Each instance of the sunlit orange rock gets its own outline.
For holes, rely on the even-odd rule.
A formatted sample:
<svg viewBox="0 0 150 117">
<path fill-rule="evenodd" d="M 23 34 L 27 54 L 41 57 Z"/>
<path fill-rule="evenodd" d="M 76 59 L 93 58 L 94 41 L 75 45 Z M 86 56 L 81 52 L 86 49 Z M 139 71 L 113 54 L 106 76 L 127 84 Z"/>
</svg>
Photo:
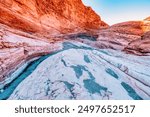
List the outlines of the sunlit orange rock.
<svg viewBox="0 0 150 117">
<path fill-rule="evenodd" d="M 60 48 L 56 44 L 54 45 L 53 43 L 59 40 L 63 40 L 62 38 L 57 40 L 52 38 L 53 36 L 57 36 L 61 34 L 76 32 L 86 31 L 98 29 L 109 26 L 105 22 L 101 21 L 101 18 L 89 7 L 84 6 L 81 0 L 0 0 L 0 82 L 4 81 L 7 76 L 17 69 L 21 64 L 25 63 L 28 59 L 32 59 L 39 56 L 47 54 Z"/>
<path fill-rule="evenodd" d="M 98 28 L 107 26 L 107 24 L 103 22 L 99 16 L 89 7 L 84 6 L 81 0 L 0 0 L 0 23 L 2 23 L 17 29 L 25 31 L 30 33 L 43 32 L 44 34 L 48 33 L 49 34 L 53 34 L 73 32 L 82 30 L 93 29 L 100 29 Z"/>
</svg>

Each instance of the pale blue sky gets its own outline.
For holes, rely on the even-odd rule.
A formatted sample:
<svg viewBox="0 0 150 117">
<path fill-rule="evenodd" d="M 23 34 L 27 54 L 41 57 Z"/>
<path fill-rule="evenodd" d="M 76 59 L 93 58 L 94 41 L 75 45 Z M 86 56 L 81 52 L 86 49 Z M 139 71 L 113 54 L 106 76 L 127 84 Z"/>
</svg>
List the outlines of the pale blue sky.
<svg viewBox="0 0 150 117">
<path fill-rule="evenodd" d="M 103 20 L 110 25 L 121 22 L 127 21 L 138 20 L 142 20 L 149 16 L 150 16 L 150 0 L 82 0 L 83 2 L 86 6 L 90 6 L 101 16 L 102 20 Z"/>
</svg>

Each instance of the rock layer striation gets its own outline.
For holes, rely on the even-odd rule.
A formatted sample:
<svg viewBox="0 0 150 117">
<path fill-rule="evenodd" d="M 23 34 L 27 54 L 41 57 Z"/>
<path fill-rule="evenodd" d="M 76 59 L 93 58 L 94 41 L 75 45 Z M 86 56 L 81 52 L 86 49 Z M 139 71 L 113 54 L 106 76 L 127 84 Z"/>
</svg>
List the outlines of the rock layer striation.
<svg viewBox="0 0 150 117">
<path fill-rule="evenodd" d="M 38 32 L 46 34 L 52 34 L 65 33 L 79 31 L 79 30 L 98 29 L 101 27 L 103 27 L 107 26 L 107 24 L 103 22 L 99 16 L 89 7 L 84 6 L 81 0 L 0 0 L 0 23 L 2 23 L 10 26 L 17 29 L 21 29 L 22 30 L 30 33 L 34 33 Z"/>
</svg>

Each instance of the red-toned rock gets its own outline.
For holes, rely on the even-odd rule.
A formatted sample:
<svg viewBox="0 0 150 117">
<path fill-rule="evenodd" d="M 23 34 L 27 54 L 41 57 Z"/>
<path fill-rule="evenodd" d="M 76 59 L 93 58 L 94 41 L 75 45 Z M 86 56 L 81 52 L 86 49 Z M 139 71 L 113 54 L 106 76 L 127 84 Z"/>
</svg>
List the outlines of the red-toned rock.
<svg viewBox="0 0 150 117">
<path fill-rule="evenodd" d="M 5 80 L 7 76 L 17 69 L 20 65 L 24 64 L 28 59 L 32 59 L 39 56 L 47 54 L 61 48 L 55 43 L 60 40 L 64 40 L 61 38 L 51 38 L 59 34 L 63 34 L 67 33 L 84 31 L 85 32 L 91 30 L 99 29 L 103 27 L 107 27 L 108 25 L 102 21 L 100 17 L 89 7 L 84 6 L 81 0 L 0 0 L 0 82 L 5 84 Z"/>
<path fill-rule="evenodd" d="M 100 31 L 98 35 L 99 35 L 99 36 L 97 40 L 96 46 L 100 48 L 110 48 L 122 50 L 129 44 L 133 41 L 140 39 L 146 32 L 150 31 L 150 22 L 147 18 L 146 20 L 140 21 L 132 21 L 116 24 L 112 26 L 111 26 L 108 28 Z"/>
<path fill-rule="evenodd" d="M 39 56 L 45 55 L 54 51 L 61 49 L 61 48 L 62 47 L 57 44 L 53 45 L 54 44 L 47 41 L 44 39 L 39 39 L 33 36 L 29 36 L 28 34 L 22 32 L 16 31 L 18 30 L 13 29 L 0 25 L 0 80 L 1 84 L 5 84 L 9 82 L 4 80 L 8 79 L 7 78 L 7 76 L 14 72 L 18 67 L 22 65 L 29 60 L 34 58 L 37 57 L 41 57 Z M 12 78 L 11 80 L 13 80 Z"/>
<path fill-rule="evenodd" d="M 126 53 L 134 54 L 132 53 L 139 55 L 150 55 L 150 17 L 147 18 L 141 22 L 143 23 L 142 26 L 143 34 L 136 40 L 132 41 L 125 47 L 124 51 L 128 52 Z"/>
<path fill-rule="evenodd" d="M 0 0 L 0 23 L 2 23 L 17 29 L 25 31 L 30 33 L 34 33 L 38 32 L 46 34 L 64 33 L 73 32 L 81 30 L 92 29 L 100 29 L 98 28 L 107 26 L 107 24 L 103 22 L 99 16 L 89 7 L 85 7 L 82 2 L 81 0 Z"/>
<path fill-rule="evenodd" d="M 145 19 L 143 20 L 147 21 L 150 21 L 150 16 Z"/>
<path fill-rule="evenodd" d="M 124 50 L 125 51 L 128 53 L 132 54 L 141 55 L 150 55 L 150 31 L 148 32 L 147 32 L 142 36 L 141 37 L 141 38 L 131 42 Z"/>
</svg>

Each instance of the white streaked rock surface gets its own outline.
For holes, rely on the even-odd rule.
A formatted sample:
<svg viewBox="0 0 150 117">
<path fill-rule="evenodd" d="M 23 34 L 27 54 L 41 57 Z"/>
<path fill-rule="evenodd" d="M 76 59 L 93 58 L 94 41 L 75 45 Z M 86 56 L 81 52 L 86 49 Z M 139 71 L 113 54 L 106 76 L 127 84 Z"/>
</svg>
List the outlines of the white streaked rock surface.
<svg viewBox="0 0 150 117">
<path fill-rule="evenodd" d="M 150 57 L 148 57 L 129 55 L 122 52 L 108 49 L 108 50 L 104 49 L 98 50 L 91 48 L 85 45 L 80 45 L 78 42 L 75 46 L 71 43 L 64 43 L 64 50 L 52 55 L 38 65 L 38 66 L 26 79 L 21 82 L 10 97 L 9 99 L 21 99 L 25 100 L 30 99 L 119 99 L 150 99 Z"/>
</svg>

